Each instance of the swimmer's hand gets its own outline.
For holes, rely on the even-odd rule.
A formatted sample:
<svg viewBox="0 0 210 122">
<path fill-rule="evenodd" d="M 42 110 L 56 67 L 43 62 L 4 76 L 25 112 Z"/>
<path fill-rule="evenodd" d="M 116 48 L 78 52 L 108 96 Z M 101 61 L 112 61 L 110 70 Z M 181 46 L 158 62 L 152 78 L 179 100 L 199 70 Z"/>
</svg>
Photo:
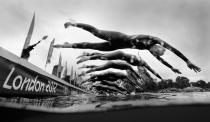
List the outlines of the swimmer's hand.
<svg viewBox="0 0 210 122">
<path fill-rule="evenodd" d="M 163 80 L 161 76 L 157 74 L 157 77 L 161 80 Z"/>
<path fill-rule="evenodd" d="M 48 37 L 48 35 L 46 35 L 42 37 L 42 40 L 46 40 Z"/>
<path fill-rule="evenodd" d="M 172 71 L 175 73 L 182 74 L 178 69 L 172 68 Z"/>
<path fill-rule="evenodd" d="M 190 62 L 188 62 L 187 65 L 190 69 L 194 70 L 196 73 L 201 71 L 201 69 L 192 63 Z"/>
</svg>

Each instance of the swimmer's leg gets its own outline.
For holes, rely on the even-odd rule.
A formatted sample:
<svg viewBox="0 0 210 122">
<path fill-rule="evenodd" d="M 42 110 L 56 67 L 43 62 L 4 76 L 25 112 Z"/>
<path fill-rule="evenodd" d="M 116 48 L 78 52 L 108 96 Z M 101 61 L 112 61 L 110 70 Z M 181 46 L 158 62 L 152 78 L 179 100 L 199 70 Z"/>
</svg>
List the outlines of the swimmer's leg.
<svg viewBox="0 0 210 122">
<path fill-rule="evenodd" d="M 89 43 L 85 42 L 79 43 L 69 43 L 67 42 L 62 45 L 59 44 L 57 45 L 52 46 L 55 48 L 71 48 L 86 49 L 93 49 L 103 51 L 109 51 L 113 50 L 110 44 L 108 43 L 110 42 L 95 43 Z"/>
<path fill-rule="evenodd" d="M 86 24 L 82 23 L 68 22 L 67 22 L 64 24 L 65 28 L 66 28 L 70 26 L 72 26 L 80 28 L 85 30 L 91 33 L 97 37 L 104 40 L 111 42 L 115 40 L 121 40 L 129 38 L 127 37 L 129 36 L 125 34 L 120 32 L 114 31 L 101 30 L 91 25 Z"/>
</svg>

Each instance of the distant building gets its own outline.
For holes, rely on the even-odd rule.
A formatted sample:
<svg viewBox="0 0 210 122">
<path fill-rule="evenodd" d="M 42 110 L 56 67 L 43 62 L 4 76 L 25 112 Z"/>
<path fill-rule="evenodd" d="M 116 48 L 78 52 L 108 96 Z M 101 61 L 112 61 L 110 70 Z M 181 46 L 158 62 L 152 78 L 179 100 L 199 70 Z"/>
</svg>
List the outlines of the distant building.
<svg viewBox="0 0 210 122">
<path fill-rule="evenodd" d="M 61 69 L 58 73 L 58 65 L 55 65 L 53 68 L 52 75 L 56 76 L 60 78 L 61 76 L 62 71 L 63 67 L 62 65 L 61 68 Z"/>
<path fill-rule="evenodd" d="M 70 75 L 66 75 L 66 76 L 62 78 L 63 80 L 69 83 L 70 83 Z"/>
</svg>

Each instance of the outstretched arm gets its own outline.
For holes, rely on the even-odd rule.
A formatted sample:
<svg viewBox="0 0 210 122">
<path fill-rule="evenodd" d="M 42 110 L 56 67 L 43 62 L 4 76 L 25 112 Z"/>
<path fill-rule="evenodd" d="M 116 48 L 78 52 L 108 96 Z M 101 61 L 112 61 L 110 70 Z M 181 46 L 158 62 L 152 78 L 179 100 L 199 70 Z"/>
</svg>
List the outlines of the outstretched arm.
<svg viewBox="0 0 210 122">
<path fill-rule="evenodd" d="M 32 45 L 31 44 L 28 48 L 29 51 L 33 50 L 35 46 L 39 44 L 42 40 L 46 40 L 48 36 L 46 35 L 44 36 L 43 36 L 41 40 L 40 40 L 36 43 Z"/>
<path fill-rule="evenodd" d="M 144 67 L 147 69 L 157 77 L 162 80 L 163 80 L 161 76 L 157 73 L 144 61 L 142 61 Z"/>
<path fill-rule="evenodd" d="M 41 42 L 42 41 L 38 41 L 38 42 L 34 44 L 27 47 L 26 50 L 29 52 L 34 49 L 35 46 Z"/>
<path fill-rule="evenodd" d="M 154 56 L 162 63 L 168 67 L 174 72 L 180 74 L 182 73 L 177 69 L 173 68 L 170 64 L 160 57 L 155 55 L 152 56 Z"/>
<path fill-rule="evenodd" d="M 163 46 L 169 50 L 174 53 L 179 57 L 186 62 L 188 67 L 196 72 L 200 72 L 202 70 L 200 68 L 192 63 L 179 51 L 167 43 L 166 42 L 162 42 Z"/>
</svg>

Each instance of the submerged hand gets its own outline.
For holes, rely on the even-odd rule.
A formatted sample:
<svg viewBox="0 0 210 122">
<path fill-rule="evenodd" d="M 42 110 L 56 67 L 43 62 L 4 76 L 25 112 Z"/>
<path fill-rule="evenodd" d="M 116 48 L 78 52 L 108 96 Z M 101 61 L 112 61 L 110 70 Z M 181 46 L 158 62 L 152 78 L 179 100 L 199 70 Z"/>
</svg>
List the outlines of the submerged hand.
<svg viewBox="0 0 210 122">
<path fill-rule="evenodd" d="M 201 71 L 201 69 L 192 63 L 190 62 L 188 62 L 187 65 L 190 69 L 194 70 L 196 73 Z"/>
<path fill-rule="evenodd" d="M 172 71 L 179 74 L 183 74 L 177 69 L 173 68 Z"/>
</svg>

